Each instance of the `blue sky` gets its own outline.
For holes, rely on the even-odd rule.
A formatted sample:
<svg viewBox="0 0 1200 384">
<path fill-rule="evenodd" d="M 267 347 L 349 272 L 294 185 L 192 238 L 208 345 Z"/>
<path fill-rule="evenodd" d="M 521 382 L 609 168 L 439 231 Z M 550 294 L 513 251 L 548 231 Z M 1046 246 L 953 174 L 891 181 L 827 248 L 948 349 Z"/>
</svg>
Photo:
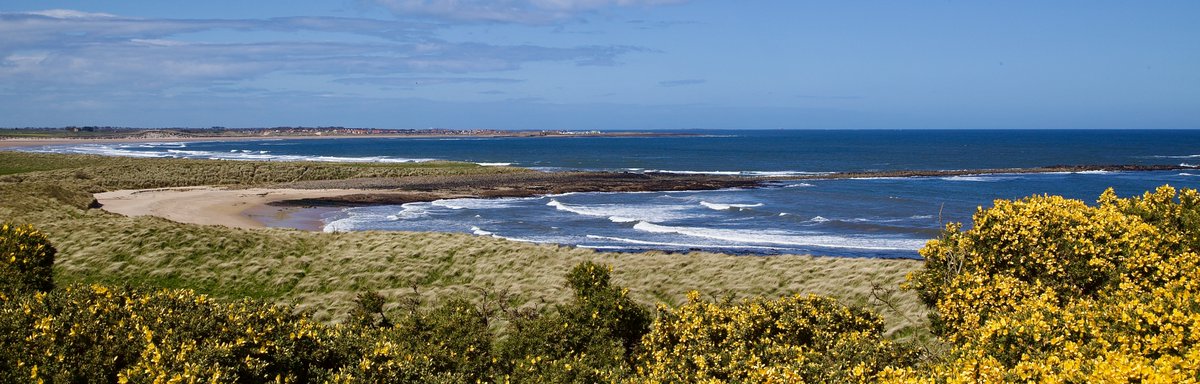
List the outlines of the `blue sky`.
<svg viewBox="0 0 1200 384">
<path fill-rule="evenodd" d="M 0 4 L 0 126 L 110 125 L 144 127 L 327 125 L 394 128 L 593 129 L 610 130 L 682 129 L 963 128 L 1200 128 L 1200 1 L 844 1 L 560 0 L 100 1 L 6 0 Z"/>
</svg>

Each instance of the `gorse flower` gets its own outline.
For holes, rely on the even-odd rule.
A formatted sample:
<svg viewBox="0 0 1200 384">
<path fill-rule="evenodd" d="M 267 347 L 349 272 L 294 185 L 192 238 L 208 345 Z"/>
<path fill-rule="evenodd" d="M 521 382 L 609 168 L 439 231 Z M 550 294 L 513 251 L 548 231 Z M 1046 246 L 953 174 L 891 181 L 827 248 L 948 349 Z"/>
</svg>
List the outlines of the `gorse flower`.
<svg viewBox="0 0 1200 384">
<path fill-rule="evenodd" d="M 771 300 L 761 298 L 736 302 L 711 302 L 700 299 L 699 293 L 692 292 L 687 303 L 675 309 L 659 307 L 660 317 L 643 340 L 643 351 L 638 368 L 638 379 L 650 382 L 862 382 L 872 380 L 876 373 L 890 365 L 908 366 L 915 361 L 915 352 L 882 338 L 883 321 L 877 315 L 839 303 L 834 299 L 812 295 L 794 295 Z"/>
<path fill-rule="evenodd" d="M 1072 382 L 1117 381 L 1180 382 L 1195 381 L 1200 373 L 1200 260 L 1200 194 L 1190 189 L 1178 190 L 1165 186 L 1136 198 L 1119 199 L 1111 189 L 1102 194 L 1096 207 L 1055 196 L 1039 196 L 1016 201 L 997 200 L 993 208 L 976 212 L 973 229 L 962 231 L 959 225 L 949 225 L 941 238 L 931 242 L 920 252 L 926 259 L 925 269 L 911 274 L 906 287 L 916 290 L 931 309 L 934 329 L 955 347 L 947 360 L 916 376 L 912 370 L 894 370 L 892 378 L 910 378 L 925 375 L 946 379 Z"/>
<path fill-rule="evenodd" d="M 45 292 L 53 288 L 52 268 L 56 251 L 50 244 L 46 237 L 29 225 L 14 225 L 3 222 L 0 226 L 0 298 L 17 293 L 39 291 Z"/>
</svg>

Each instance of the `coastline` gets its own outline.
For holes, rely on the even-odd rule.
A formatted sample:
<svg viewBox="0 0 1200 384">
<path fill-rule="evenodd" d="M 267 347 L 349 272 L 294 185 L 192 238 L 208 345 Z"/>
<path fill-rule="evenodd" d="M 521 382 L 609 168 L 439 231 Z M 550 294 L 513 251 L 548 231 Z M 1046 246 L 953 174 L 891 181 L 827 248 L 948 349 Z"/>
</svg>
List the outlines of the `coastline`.
<svg viewBox="0 0 1200 384">
<path fill-rule="evenodd" d="M 678 133 L 628 132 L 619 132 L 588 134 L 562 134 L 540 135 L 523 132 L 515 132 L 511 134 L 386 134 L 354 135 L 341 134 L 337 135 L 275 135 L 253 136 L 180 136 L 146 137 L 96 138 L 78 138 L 66 137 L 44 138 L 0 137 L 0 150 L 24 147 L 33 147 L 64 144 L 105 144 L 138 143 L 195 142 L 220 141 L 246 141 L 291 140 L 346 139 L 401 139 L 405 138 L 416 139 L 443 138 L 596 138 L 613 137 L 655 137 L 678 136 L 695 136 L 694 134 Z"/>
<path fill-rule="evenodd" d="M 371 178 L 297 182 L 268 187 L 229 189 L 209 186 L 113 191 L 94 195 L 102 208 L 108 211 L 128 216 L 156 216 L 183 223 L 226 226 L 240 228 L 290 228 L 311 231 L 323 230 L 322 216 L 346 207 L 389 205 L 457 198 L 525 197 L 576 192 L 628 192 L 704 190 L 763 187 L 772 182 L 795 180 L 908 177 L 940 177 L 972 175 L 1071 172 L 1128 172 L 1191 169 L 1193 167 L 1121 165 L 1117 166 L 1058 166 L 1035 168 L 928 171 L 902 171 L 839 173 L 784 177 L 750 177 L 715 175 L 688 175 L 657 173 L 586 172 L 530 172 L 524 173 L 462 176 L 424 176 L 397 178 Z"/>
<path fill-rule="evenodd" d="M 155 216 L 182 223 L 225 226 L 245 229 L 268 228 L 289 228 L 310 231 L 323 231 L 325 216 L 347 207 L 390 205 L 458 198 L 482 198 L 525 197 L 576 192 L 629 192 L 707 190 L 734 188 L 757 188 L 767 186 L 772 182 L 795 180 L 903 177 L 941 177 L 970 175 L 1113 171 L 1131 172 L 1193 169 L 1181 166 L 1059 166 L 1036 168 L 929 171 L 901 171 L 829 174 L 779 178 L 651 173 L 589 172 L 536 172 L 458 176 L 420 176 L 397 178 L 370 178 L 296 182 L 266 187 L 236 189 L 208 186 L 112 191 L 94 195 L 103 210 L 128 216 Z"/>
<path fill-rule="evenodd" d="M 346 207 L 399 204 L 457 198 L 481 198 L 522 197 L 571 192 L 613 192 L 707 190 L 731 188 L 752 188 L 760 185 L 760 181 L 744 178 L 712 176 L 649 175 L 626 173 L 557 173 L 530 172 L 517 174 L 360 179 L 300 182 L 270 187 L 235 189 L 207 186 L 110 191 L 93 195 L 105 211 L 130 216 L 155 216 L 182 223 L 225 226 L 245 229 L 268 228 L 290 228 L 317 232 L 323 229 L 322 216 Z"/>
</svg>

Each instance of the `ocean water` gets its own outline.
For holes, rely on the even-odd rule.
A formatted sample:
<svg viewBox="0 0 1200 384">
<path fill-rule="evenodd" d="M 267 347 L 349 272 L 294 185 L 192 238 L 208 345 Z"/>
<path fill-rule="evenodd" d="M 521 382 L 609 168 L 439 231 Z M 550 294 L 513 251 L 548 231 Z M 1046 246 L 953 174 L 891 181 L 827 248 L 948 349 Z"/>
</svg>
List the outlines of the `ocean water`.
<svg viewBox="0 0 1200 384">
<path fill-rule="evenodd" d="M 527 242 L 554 243 L 615 251 L 669 250 L 673 251 L 704 250 L 761 255 L 796 253 L 856 257 L 918 258 L 917 250 L 948 222 L 969 222 L 977 207 L 989 207 L 994 199 L 1011 199 L 1037 194 L 1055 194 L 1091 202 L 1109 186 L 1123 196 L 1136 195 L 1161 185 L 1200 188 L 1200 169 L 1194 171 L 1053 173 L 1049 174 L 988 174 L 942 177 L 783 181 L 762 188 L 688 192 L 580 193 L 523 198 L 461 199 L 344 209 L 325 218 L 327 231 L 387 230 L 463 232 Z M 436 159 L 529 167 L 548 171 L 589 170 L 767 175 L 797 175 L 844 171 L 945 170 L 1105 164 L 1200 164 L 1200 131 L 1081 130 L 943 131 L 937 130 L 835 131 L 697 131 L 695 136 L 578 138 L 406 138 L 321 139 L 133 144 L 83 144 L 33 149 L 40 151 L 150 157 L 210 158 L 235 160 L 404 162 Z"/>
</svg>

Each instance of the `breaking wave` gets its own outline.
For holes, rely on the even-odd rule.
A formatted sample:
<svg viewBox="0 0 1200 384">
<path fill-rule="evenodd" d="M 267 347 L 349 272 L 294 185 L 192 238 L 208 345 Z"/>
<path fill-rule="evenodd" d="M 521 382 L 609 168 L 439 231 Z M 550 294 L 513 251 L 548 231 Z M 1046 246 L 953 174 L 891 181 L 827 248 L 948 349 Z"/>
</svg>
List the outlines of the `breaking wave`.
<svg viewBox="0 0 1200 384">
<path fill-rule="evenodd" d="M 720 229 L 697 227 L 667 226 L 644 222 L 640 222 L 635 225 L 634 229 L 652 233 L 668 233 L 745 244 L 772 244 L 788 246 L 800 246 L 834 248 L 843 248 L 877 250 L 910 250 L 914 251 L 924 246 L 926 240 L 914 239 L 874 238 L 864 238 L 830 235 L 801 234 L 775 230 L 750 230 Z"/>
<path fill-rule="evenodd" d="M 694 217 L 693 215 L 683 212 L 691 208 L 689 206 L 669 205 L 658 205 L 646 206 L 615 204 L 573 205 L 564 204 L 556 199 L 552 199 L 545 205 L 553 207 L 557 210 L 587 216 L 608 218 L 611 222 L 624 223 L 644 221 L 649 222 L 661 222 L 679 220 Z"/>
<path fill-rule="evenodd" d="M 747 204 L 729 204 L 713 203 L 705 201 L 700 201 L 699 204 L 710 209 L 723 211 L 728 210 L 760 207 L 764 205 L 763 203 Z"/>
</svg>

